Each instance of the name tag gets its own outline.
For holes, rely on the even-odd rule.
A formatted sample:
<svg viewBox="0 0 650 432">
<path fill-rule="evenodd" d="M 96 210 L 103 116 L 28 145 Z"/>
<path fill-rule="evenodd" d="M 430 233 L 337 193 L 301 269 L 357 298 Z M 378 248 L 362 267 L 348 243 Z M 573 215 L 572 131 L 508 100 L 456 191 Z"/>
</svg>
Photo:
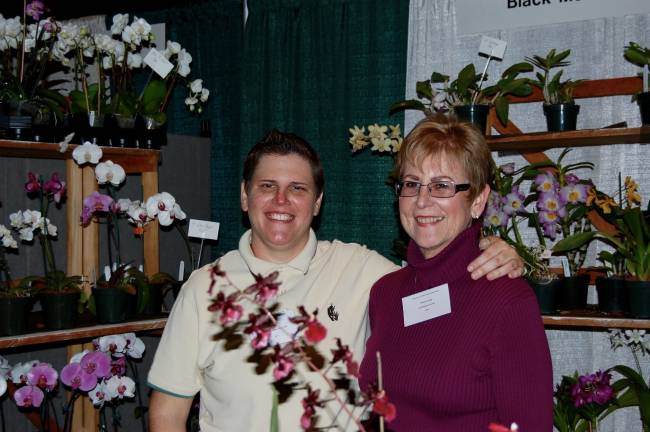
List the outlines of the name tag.
<svg viewBox="0 0 650 432">
<path fill-rule="evenodd" d="M 451 309 L 448 284 L 445 284 L 422 291 L 402 298 L 403 315 L 405 327 L 422 322 L 444 315 L 451 313 Z"/>
</svg>

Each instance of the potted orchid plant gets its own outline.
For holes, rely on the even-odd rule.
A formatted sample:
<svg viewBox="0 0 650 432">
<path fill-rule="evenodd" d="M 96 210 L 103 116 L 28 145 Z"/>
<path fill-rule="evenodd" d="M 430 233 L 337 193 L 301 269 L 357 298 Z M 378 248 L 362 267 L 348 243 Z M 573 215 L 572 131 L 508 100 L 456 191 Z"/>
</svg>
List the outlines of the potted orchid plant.
<svg viewBox="0 0 650 432">
<path fill-rule="evenodd" d="M 20 240 L 24 242 L 32 242 L 36 236 L 40 244 L 43 261 L 44 277 L 34 278 L 34 282 L 39 284 L 39 298 L 45 314 L 45 325 L 51 329 L 57 329 L 68 328 L 74 325 L 77 315 L 76 311 L 80 294 L 81 276 L 69 276 L 63 271 L 57 269 L 51 238 L 57 236 L 57 228 L 48 217 L 49 209 L 52 203 L 59 207 L 65 194 L 65 182 L 59 179 L 58 173 L 53 173 L 50 179 L 45 181 L 42 176 L 30 172 L 24 189 L 30 197 L 35 197 L 39 203 L 39 210 L 29 210 L 19 211 L 10 215 L 11 225 L 13 229 L 19 233 Z"/>
<path fill-rule="evenodd" d="M 638 104 L 640 109 L 642 125 L 646 125 L 650 124 L 650 92 L 648 88 L 650 84 L 650 80 L 648 70 L 650 66 L 650 48 L 641 46 L 641 45 L 635 42 L 631 42 L 625 47 L 624 54 L 625 59 L 634 64 L 642 68 L 641 76 L 643 81 L 642 86 L 642 91 L 634 95 L 633 98 Z"/>
<path fill-rule="evenodd" d="M 528 96 L 532 91 L 527 79 L 517 77 L 520 73 L 533 71 L 532 66 L 524 61 L 508 67 L 495 84 L 483 87 L 488 78 L 486 74 L 477 72 L 474 64 L 468 64 L 459 72 L 457 78 L 451 81 L 450 76 L 437 72 L 433 72 L 429 80 L 416 82 L 416 92 L 419 99 L 406 100 L 394 103 L 390 109 L 391 114 L 395 112 L 407 109 L 413 109 L 421 111 L 426 115 L 431 115 L 435 112 L 453 109 L 458 117 L 471 122 L 475 119 L 480 130 L 485 131 L 487 124 L 487 116 L 490 106 L 494 106 L 500 122 L 504 125 L 508 124 L 509 110 L 508 95 L 521 96 Z"/>
</svg>

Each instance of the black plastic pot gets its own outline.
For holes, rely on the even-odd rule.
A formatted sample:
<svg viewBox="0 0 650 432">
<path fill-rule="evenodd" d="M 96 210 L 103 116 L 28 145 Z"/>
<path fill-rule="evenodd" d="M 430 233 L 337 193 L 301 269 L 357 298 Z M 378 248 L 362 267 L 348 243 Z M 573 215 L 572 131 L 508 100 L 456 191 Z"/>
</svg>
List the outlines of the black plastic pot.
<svg viewBox="0 0 650 432">
<path fill-rule="evenodd" d="M 577 118 L 580 108 L 578 104 L 562 104 L 544 105 L 543 108 L 547 124 L 547 130 L 550 132 L 556 132 L 576 130 Z"/>
<path fill-rule="evenodd" d="M 587 305 L 588 286 L 590 279 L 588 274 L 573 276 L 561 278 L 561 286 L 557 289 L 559 290 L 558 301 L 558 308 L 564 310 L 585 309 Z"/>
<path fill-rule="evenodd" d="M 147 302 L 146 302 L 142 311 L 142 315 L 156 315 L 162 313 L 163 295 L 165 288 L 170 284 L 166 283 L 149 283 L 149 298 Z"/>
<path fill-rule="evenodd" d="M 489 105 L 467 105 L 465 106 L 456 106 L 453 108 L 456 115 L 459 119 L 474 124 L 482 134 L 486 134 L 487 126 L 487 120 L 490 108 Z"/>
<path fill-rule="evenodd" d="M 559 289 L 561 289 L 561 279 L 556 279 L 543 283 L 541 282 L 527 281 L 532 288 L 537 298 L 541 314 L 546 315 L 552 315 L 557 313 L 557 294 Z"/>
<path fill-rule="evenodd" d="M 78 292 L 40 292 L 39 298 L 44 314 L 44 322 L 46 329 L 55 330 L 71 328 L 76 324 L 77 318 L 77 309 L 80 293 Z"/>
<path fill-rule="evenodd" d="M 5 336 L 12 336 L 27 333 L 28 327 L 28 317 L 32 307 L 34 299 L 30 297 L 0 297 L 0 335 Z"/>
<path fill-rule="evenodd" d="M 625 280 L 625 284 L 628 292 L 629 306 L 629 310 L 631 315 L 636 318 L 650 318 L 650 281 Z"/>
<path fill-rule="evenodd" d="M 598 277 L 595 282 L 596 288 L 598 295 L 598 302 L 599 310 L 609 313 L 628 313 L 629 308 L 628 307 L 627 290 L 624 278 L 614 278 Z"/>
<path fill-rule="evenodd" d="M 642 125 L 650 125 L 650 92 L 645 92 L 637 95 L 637 103 L 639 107 L 641 118 Z"/>
<path fill-rule="evenodd" d="M 95 301 L 96 321 L 101 324 L 123 322 L 126 320 L 131 300 L 133 296 L 120 289 L 106 288 L 96 288 L 91 291 Z"/>
</svg>

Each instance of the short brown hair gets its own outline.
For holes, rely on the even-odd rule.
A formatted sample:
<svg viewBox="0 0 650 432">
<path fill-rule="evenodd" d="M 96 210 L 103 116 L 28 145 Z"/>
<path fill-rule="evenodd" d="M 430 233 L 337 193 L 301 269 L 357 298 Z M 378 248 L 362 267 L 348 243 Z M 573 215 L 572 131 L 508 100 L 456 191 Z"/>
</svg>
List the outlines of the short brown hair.
<svg viewBox="0 0 650 432">
<path fill-rule="evenodd" d="M 316 196 L 320 195 L 324 188 L 324 172 L 318 154 L 308 142 L 302 138 L 294 134 L 281 132 L 274 128 L 258 142 L 253 147 L 248 153 L 244 163 L 243 176 L 244 185 L 247 187 L 253 177 L 256 167 L 263 156 L 268 155 L 286 155 L 295 154 L 305 159 L 310 165 L 316 189 Z"/>
<path fill-rule="evenodd" d="M 419 167 L 426 157 L 445 155 L 458 161 L 465 171 L 470 182 L 469 199 L 473 200 L 490 181 L 491 171 L 491 154 L 484 136 L 479 130 L 470 123 L 462 122 L 452 115 L 437 114 L 421 120 L 409 133 L 404 140 L 396 159 L 393 174 L 398 179 L 402 177 L 405 164 L 409 162 Z"/>
</svg>

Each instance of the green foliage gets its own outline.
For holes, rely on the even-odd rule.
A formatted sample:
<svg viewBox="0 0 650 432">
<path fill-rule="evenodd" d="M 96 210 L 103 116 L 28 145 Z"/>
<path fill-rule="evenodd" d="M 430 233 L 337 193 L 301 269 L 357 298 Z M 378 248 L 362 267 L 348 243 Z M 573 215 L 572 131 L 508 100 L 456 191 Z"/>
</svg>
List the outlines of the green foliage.
<svg viewBox="0 0 650 432">
<path fill-rule="evenodd" d="M 80 291 L 82 280 L 80 276 L 67 276 L 65 272 L 59 270 L 55 270 L 47 273 L 44 278 L 41 278 L 45 285 L 44 290 L 52 292 Z"/>
<path fill-rule="evenodd" d="M 526 57 L 526 61 L 533 66 L 541 69 L 542 73 L 538 72 L 536 74 L 537 80 L 529 80 L 530 84 L 535 86 L 542 90 L 545 104 L 574 103 L 573 92 L 576 86 L 583 81 L 579 80 L 574 81 L 569 79 L 561 81 L 563 70 L 558 71 L 555 75 L 551 76 L 551 69 L 568 66 L 571 62 L 564 60 L 570 55 L 571 51 L 566 50 L 556 54 L 556 49 L 551 49 L 548 54 L 544 57 L 536 55 L 532 57 Z"/>
<path fill-rule="evenodd" d="M 635 42 L 631 42 L 624 48 L 624 55 L 625 59 L 634 64 L 641 67 L 650 66 L 650 48 L 643 47 Z"/>
</svg>

